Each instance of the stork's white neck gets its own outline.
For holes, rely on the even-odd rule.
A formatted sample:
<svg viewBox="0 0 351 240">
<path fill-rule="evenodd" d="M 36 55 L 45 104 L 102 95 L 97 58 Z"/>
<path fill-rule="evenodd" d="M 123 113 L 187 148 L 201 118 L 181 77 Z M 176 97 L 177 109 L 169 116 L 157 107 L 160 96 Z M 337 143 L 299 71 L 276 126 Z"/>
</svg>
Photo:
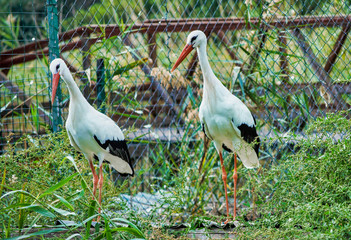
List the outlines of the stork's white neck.
<svg viewBox="0 0 351 240">
<path fill-rule="evenodd" d="M 73 104 L 75 104 L 90 105 L 85 98 L 78 87 L 73 78 L 69 70 L 67 69 L 61 74 L 62 78 L 66 84 L 68 88 L 70 96 L 70 109 Z"/>
<path fill-rule="evenodd" d="M 224 86 L 215 75 L 212 70 L 208 60 L 206 48 L 206 42 L 204 42 L 197 47 L 197 51 L 200 64 L 203 75 L 204 82 L 203 93 L 203 100 L 210 100 L 210 98 L 217 99 L 221 97 L 221 92 L 228 90 L 224 87 Z"/>
</svg>

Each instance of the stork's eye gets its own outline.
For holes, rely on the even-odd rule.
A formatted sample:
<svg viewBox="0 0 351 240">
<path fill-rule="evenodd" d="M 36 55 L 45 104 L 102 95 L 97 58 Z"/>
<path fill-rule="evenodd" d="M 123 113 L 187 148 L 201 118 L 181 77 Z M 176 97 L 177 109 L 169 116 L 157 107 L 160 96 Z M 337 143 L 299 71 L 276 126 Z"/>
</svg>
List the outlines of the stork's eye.
<svg viewBox="0 0 351 240">
<path fill-rule="evenodd" d="M 56 71 L 58 71 L 60 67 L 60 65 L 59 63 L 56 67 Z"/>
<path fill-rule="evenodd" d="M 191 39 L 191 43 L 192 43 L 196 40 L 198 36 L 193 36 Z"/>
</svg>

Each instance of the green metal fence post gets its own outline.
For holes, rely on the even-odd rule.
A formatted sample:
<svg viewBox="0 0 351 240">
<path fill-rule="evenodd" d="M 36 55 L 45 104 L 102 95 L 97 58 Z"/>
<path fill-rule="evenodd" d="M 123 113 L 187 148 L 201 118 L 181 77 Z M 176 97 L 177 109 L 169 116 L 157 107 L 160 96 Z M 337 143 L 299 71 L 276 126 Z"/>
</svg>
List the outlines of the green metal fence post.
<svg viewBox="0 0 351 240">
<path fill-rule="evenodd" d="M 57 6 L 57 0 L 47 0 L 47 13 L 49 29 L 49 55 L 50 63 L 54 59 L 59 57 L 60 55 L 59 43 L 58 32 L 59 26 Z M 56 98 L 52 106 L 52 127 L 54 132 L 60 131 L 59 125 L 62 125 L 61 109 L 59 104 L 61 101 L 62 96 L 61 95 L 61 89 L 59 84 L 56 94 Z M 50 72 L 49 77 L 51 81 L 51 79 Z"/>
<path fill-rule="evenodd" d="M 97 62 L 97 83 L 96 87 L 97 91 L 97 104 L 100 112 L 105 113 L 106 110 L 105 105 L 104 103 L 106 98 L 105 89 L 105 72 L 104 59 L 98 59 Z"/>
</svg>

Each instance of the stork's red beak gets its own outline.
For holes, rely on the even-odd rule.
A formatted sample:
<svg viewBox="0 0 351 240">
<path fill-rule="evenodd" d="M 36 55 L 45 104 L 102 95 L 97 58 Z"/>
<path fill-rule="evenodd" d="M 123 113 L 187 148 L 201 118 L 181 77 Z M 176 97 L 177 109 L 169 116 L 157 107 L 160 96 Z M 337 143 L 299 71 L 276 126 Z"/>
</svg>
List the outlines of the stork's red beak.
<svg viewBox="0 0 351 240">
<path fill-rule="evenodd" d="M 52 95 L 51 104 L 53 104 L 55 99 L 56 92 L 57 90 L 60 77 L 59 73 L 55 73 L 57 74 L 53 74 L 52 85 Z"/>
<path fill-rule="evenodd" d="M 186 45 L 182 51 L 178 59 L 171 70 L 172 73 L 179 65 L 187 56 L 190 52 L 194 49 L 192 45 L 188 44 L 186 44 Z"/>
</svg>

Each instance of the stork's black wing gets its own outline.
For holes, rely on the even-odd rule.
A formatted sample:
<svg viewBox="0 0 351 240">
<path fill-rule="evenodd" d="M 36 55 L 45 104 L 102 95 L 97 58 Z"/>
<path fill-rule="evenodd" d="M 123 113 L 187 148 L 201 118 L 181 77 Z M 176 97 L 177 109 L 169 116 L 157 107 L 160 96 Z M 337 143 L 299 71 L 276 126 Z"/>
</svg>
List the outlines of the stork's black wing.
<svg viewBox="0 0 351 240">
<path fill-rule="evenodd" d="M 116 156 L 128 163 L 133 172 L 132 177 L 134 174 L 134 170 L 132 165 L 130 156 L 128 148 L 125 140 L 106 140 L 105 143 L 102 143 L 94 134 L 94 138 L 95 140 L 103 149 L 108 150 L 111 155 Z M 124 174 L 120 173 L 122 174 L 120 175 L 126 175 Z M 106 160 L 105 160 L 105 161 L 109 162 Z"/>
<path fill-rule="evenodd" d="M 259 152 L 260 140 L 257 133 L 255 126 L 248 126 L 248 125 L 244 123 L 238 126 L 238 128 L 241 132 L 241 136 L 247 143 L 251 143 L 255 141 L 254 148 L 255 151 L 258 157 Z M 256 121 L 255 122 L 256 124 Z"/>
</svg>

